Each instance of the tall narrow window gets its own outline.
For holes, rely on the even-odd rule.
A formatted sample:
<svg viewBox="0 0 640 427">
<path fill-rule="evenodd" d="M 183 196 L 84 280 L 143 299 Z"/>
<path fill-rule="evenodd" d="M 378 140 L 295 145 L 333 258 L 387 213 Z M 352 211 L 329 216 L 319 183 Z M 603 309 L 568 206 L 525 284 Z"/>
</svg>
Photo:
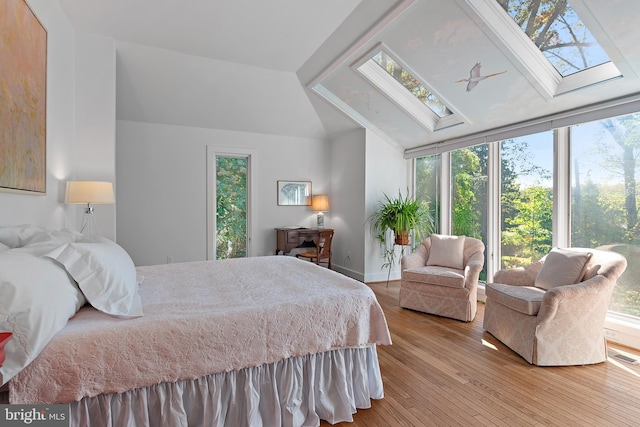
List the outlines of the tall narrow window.
<svg viewBox="0 0 640 427">
<path fill-rule="evenodd" d="M 640 155 L 640 113 L 634 114 L 571 127 L 572 179 L 571 220 L 571 245 L 577 247 L 586 247 L 597 248 L 619 252 L 625 256 L 628 262 L 627 269 L 619 279 L 615 288 L 610 306 L 611 311 L 628 315 L 640 316 L 640 234 L 640 221 L 638 215 L 639 203 L 637 194 L 640 165 L 638 159 Z"/>
<path fill-rule="evenodd" d="M 501 268 L 513 268 L 527 265 L 536 261 L 552 249 L 553 195 L 552 171 L 553 167 L 553 132 L 552 131 L 502 141 L 500 146 L 501 154 Z"/>
<path fill-rule="evenodd" d="M 216 259 L 247 257 L 248 190 L 248 166 L 249 158 L 244 156 L 216 156 L 216 170 L 215 179 L 216 183 L 215 214 L 215 235 Z"/>
<path fill-rule="evenodd" d="M 452 235 L 464 235 L 482 240 L 487 246 L 487 176 L 488 144 L 456 150 L 451 153 L 452 217 Z M 480 277 L 481 281 L 486 279 L 486 256 L 485 265 Z"/>
</svg>

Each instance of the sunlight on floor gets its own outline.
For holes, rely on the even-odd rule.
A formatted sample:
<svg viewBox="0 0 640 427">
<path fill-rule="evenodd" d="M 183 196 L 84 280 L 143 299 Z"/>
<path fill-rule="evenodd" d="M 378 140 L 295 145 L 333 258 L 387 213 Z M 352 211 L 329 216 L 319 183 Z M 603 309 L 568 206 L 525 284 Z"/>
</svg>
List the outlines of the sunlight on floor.
<svg viewBox="0 0 640 427">
<path fill-rule="evenodd" d="M 497 352 L 498 348 L 495 345 L 483 339 L 481 341 L 483 345 L 493 350 L 496 350 Z"/>
<path fill-rule="evenodd" d="M 630 374 L 639 378 L 640 378 L 640 374 L 628 367 L 626 363 L 618 361 L 618 360 L 613 358 L 609 356 L 607 359 L 608 363 L 610 363 L 623 370 Z"/>
<path fill-rule="evenodd" d="M 609 346 L 608 356 L 607 361 L 617 367 L 636 377 L 640 378 L 640 374 L 638 371 L 638 363 L 627 363 L 618 359 L 612 356 L 619 355 L 629 357 L 633 359 L 638 360 L 638 355 L 633 353 L 624 351 L 618 348 L 614 348 L 611 346 Z"/>
</svg>

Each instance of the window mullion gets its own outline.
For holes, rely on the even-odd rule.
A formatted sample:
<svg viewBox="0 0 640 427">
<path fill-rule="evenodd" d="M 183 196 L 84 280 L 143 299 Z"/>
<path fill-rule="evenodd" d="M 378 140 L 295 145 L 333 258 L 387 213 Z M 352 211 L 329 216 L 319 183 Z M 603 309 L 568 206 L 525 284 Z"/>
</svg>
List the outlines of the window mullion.
<svg viewBox="0 0 640 427">
<path fill-rule="evenodd" d="M 554 130 L 554 143 L 553 198 L 554 202 L 553 207 L 553 235 L 552 244 L 556 247 L 570 247 L 570 226 L 571 182 L 570 127 L 564 127 Z"/>
<path fill-rule="evenodd" d="M 452 196 L 451 173 L 451 153 L 447 151 L 441 154 L 441 172 L 440 177 L 441 181 L 440 208 L 441 215 L 440 216 L 440 232 L 443 234 L 450 234 L 452 226 L 452 201 L 451 203 Z"/>
<path fill-rule="evenodd" d="M 492 281 L 494 274 L 500 269 L 501 251 L 501 214 L 501 205 L 500 207 L 501 194 L 500 187 L 501 183 L 500 142 L 492 142 L 488 144 L 488 156 L 487 173 L 488 177 L 487 190 L 487 196 L 488 200 L 487 207 L 487 218 L 488 222 L 487 227 L 487 245 L 485 252 L 487 259 L 487 281 Z"/>
</svg>

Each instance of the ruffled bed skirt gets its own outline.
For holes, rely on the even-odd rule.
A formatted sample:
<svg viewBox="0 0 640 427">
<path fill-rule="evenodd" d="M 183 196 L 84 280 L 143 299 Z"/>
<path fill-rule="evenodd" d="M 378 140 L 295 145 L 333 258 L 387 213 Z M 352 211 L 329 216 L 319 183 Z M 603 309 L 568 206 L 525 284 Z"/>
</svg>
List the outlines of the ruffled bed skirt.
<svg viewBox="0 0 640 427">
<path fill-rule="evenodd" d="M 210 375 L 193 380 L 183 380 L 173 383 L 163 383 L 118 394 L 100 395 L 72 403 L 70 409 L 72 426 L 122 427 L 127 426 L 231 426 L 235 427 L 246 426 L 319 426 L 321 419 L 333 423 L 353 420 L 352 415 L 359 409 L 370 408 L 372 399 L 383 398 L 383 387 L 375 345 L 364 348 L 349 348 L 287 359 L 263 366 Z"/>
</svg>

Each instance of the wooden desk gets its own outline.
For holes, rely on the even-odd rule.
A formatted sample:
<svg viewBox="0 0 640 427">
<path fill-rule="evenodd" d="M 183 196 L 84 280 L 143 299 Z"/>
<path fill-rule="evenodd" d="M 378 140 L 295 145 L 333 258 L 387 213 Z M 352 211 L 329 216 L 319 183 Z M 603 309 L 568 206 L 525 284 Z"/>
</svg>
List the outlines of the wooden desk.
<svg viewBox="0 0 640 427">
<path fill-rule="evenodd" d="M 330 230 L 332 229 L 304 228 L 276 228 L 277 236 L 277 247 L 275 253 L 279 254 L 281 250 L 284 253 L 289 253 L 294 248 L 300 245 L 306 240 L 313 240 L 317 245 L 318 237 L 318 232 L 324 230 Z"/>
</svg>

